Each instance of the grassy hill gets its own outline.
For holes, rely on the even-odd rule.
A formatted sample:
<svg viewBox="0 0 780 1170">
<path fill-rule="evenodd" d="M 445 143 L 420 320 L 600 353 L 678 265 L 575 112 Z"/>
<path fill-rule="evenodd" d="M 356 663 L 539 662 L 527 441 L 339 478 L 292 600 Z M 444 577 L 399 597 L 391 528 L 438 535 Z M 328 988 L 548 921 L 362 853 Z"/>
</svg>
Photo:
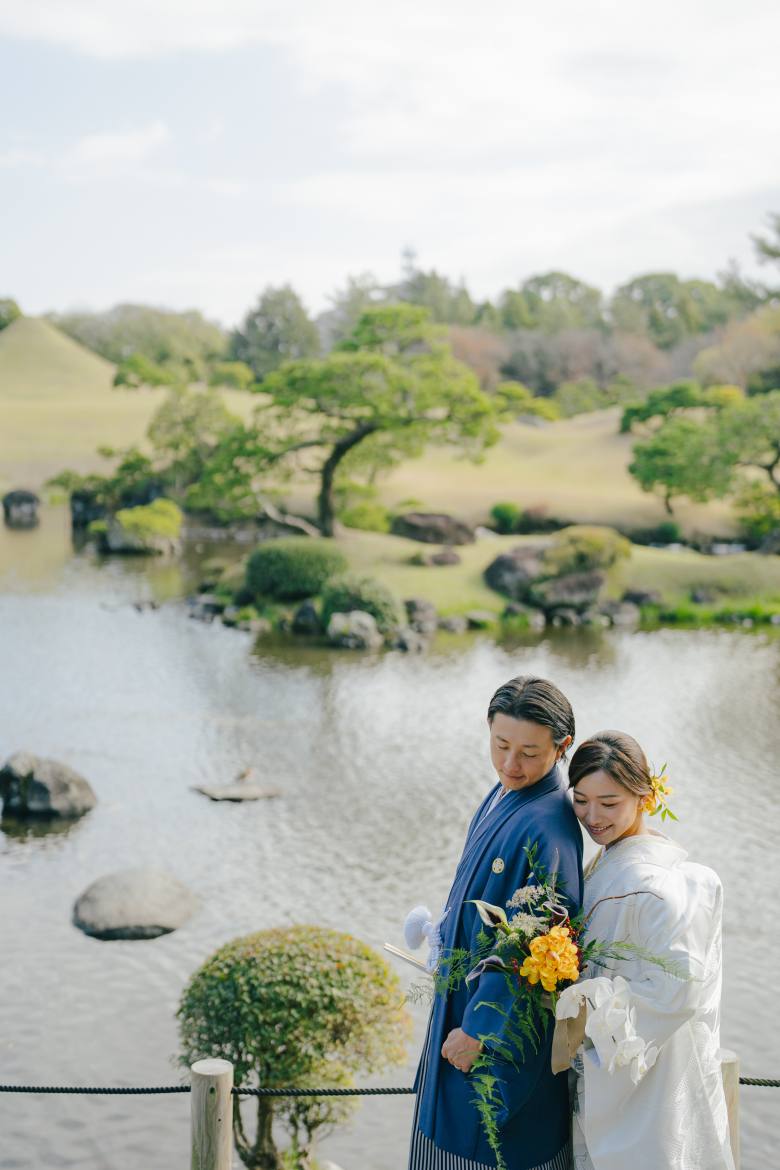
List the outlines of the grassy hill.
<svg viewBox="0 0 780 1170">
<path fill-rule="evenodd" d="M 83 472 L 106 469 L 106 462 L 96 453 L 99 446 L 128 446 L 142 442 L 151 417 L 164 398 L 164 390 L 131 390 L 113 387 L 114 366 L 41 319 L 21 317 L 0 333 L 0 492 L 11 487 L 41 488 L 46 479 L 66 467 Z M 249 404 L 246 396 L 230 391 L 225 396 L 231 409 L 246 412 Z"/>
<path fill-rule="evenodd" d="M 511 425 L 480 465 L 465 462 L 445 450 L 430 450 L 424 458 L 401 465 L 381 486 L 384 502 L 394 507 L 412 498 L 428 509 L 452 512 L 474 522 L 485 522 L 493 503 L 507 499 L 524 507 L 545 505 L 551 514 L 577 521 L 652 527 L 666 517 L 659 498 L 641 492 L 626 470 L 631 458 L 632 437 L 618 434 L 618 410 L 610 410 L 550 424 Z M 39 488 L 48 477 L 67 466 L 83 472 L 104 468 L 104 461 L 95 453 L 99 445 L 126 446 L 142 442 L 150 418 L 164 397 L 164 391 L 115 389 L 112 385 L 114 367 L 41 319 L 21 318 L 0 333 L 0 490 L 20 486 Z M 718 502 L 704 506 L 680 503 L 675 510 L 683 529 L 728 535 L 735 530 L 729 506 Z M 313 512 L 314 485 L 308 482 L 290 494 L 290 506 Z M 224 394 L 230 408 L 245 417 L 252 408 L 252 398 L 235 391 Z"/>
</svg>

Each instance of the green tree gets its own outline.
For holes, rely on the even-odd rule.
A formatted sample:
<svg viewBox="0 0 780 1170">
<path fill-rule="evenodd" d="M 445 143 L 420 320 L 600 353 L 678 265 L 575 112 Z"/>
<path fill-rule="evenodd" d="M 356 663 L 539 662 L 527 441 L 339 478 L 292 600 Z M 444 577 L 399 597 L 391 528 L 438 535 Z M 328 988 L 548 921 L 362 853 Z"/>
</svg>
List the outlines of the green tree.
<svg viewBox="0 0 780 1170">
<path fill-rule="evenodd" d="M 398 300 L 419 306 L 427 310 L 432 320 L 441 323 L 460 325 L 472 325 L 476 320 L 477 308 L 463 282 L 455 285 L 446 277 L 433 270 L 426 272 L 416 267 L 414 252 L 407 250 L 404 254 L 404 273 L 402 281 L 395 290 Z"/>
<path fill-rule="evenodd" d="M 620 433 L 630 433 L 637 423 L 644 423 L 654 419 L 667 419 L 673 414 L 682 410 L 694 408 L 705 404 L 705 397 L 697 382 L 690 380 L 683 380 L 673 384 L 653 390 L 643 402 L 628 403 L 623 412 L 620 427 Z"/>
<path fill-rule="evenodd" d="M 121 304 L 102 313 L 80 312 L 52 315 L 51 319 L 58 328 L 121 368 L 135 356 L 152 364 L 148 369 L 161 368 L 166 376 L 145 384 L 186 383 L 206 380 L 212 362 L 224 356 L 227 338 L 222 329 L 195 310 L 179 312 L 143 305 Z M 119 384 L 135 385 L 129 378 Z"/>
<path fill-rule="evenodd" d="M 724 497 L 733 490 L 735 458 L 725 458 L 718 428 L 711 423 L 703 423 L 680 417 L 668 419 L 650 439 L 635 445 L 629 470 L 644 491 L 661 493 L 667 513 L 673 514 L 672 498 L 683 496 L 698 501 Z"/>
<path fill-rule="evenodd" d="M 522 284 L 520 292 L 527 306 L 530 319 L 529 326 L 552 334 L 569 329 L 597 328 L 604 324 L 602 295 L 600 291 L 562 271 L 551 271 L 530 277 Z"/>
<path fill-rule="evenodd" d="M 710 282 L 699 280 L 682 281 L 675 273 L 646 273 L 617 288 L 610 305 L 611 317 L 616 328 L 631 333 L 646 334 L 660 349 L 667 350 L 678 345 L 688 337 L 712 330 L 743 310 L 742 306 L 734 299 L 733 290 L 725 290 Z"/>
<path fill-rule="evenodd" d="M 297 926 L 267 930 L 238 939 L 220 948 L 189 980 L 178 1009 L 182 1065 L 207 1057 L 228 1059 L 234 1066 L 236 1083 L 243 1086 L 347 1087 L 354 1084 L 354 1075 L 374 1072 L 402 1061 L 409 1025 L 398 980 L 382 957 L 350 935 L 312 926 Z M 309 1167 L 313 1138 L 345 1117 L 350 1107 L 345 1098 L 257 1098 L 257 1126 L 253 1140 L 246 1131 L 238 1097 L 233 1098 L 233 1117 L 237 1151 L 245 1165 L 256 1170 L 281 1170 L 283 1163 L 272 1132 L 274 1120 L 286 1128 L 291 1138 L 293 1166 L 298 1170 Z"/>
<path fill-rule="evenodd" d="M 476 458 L 498 438 L 499 401 L 481 391 L 473 372 L 453 358 L 450 349 L 424 309 L 406 304 L 371 309 L 362 315 L 351 337 L 325 359 L 292 361 L 267 376 L 260 389 L 262 399 L 251 425 L 233 433 L 219 446 L 212 461 L 229 483 L 234 499 L 246 493 L 264 477 L 275 482 L 296 471 L 312 473 L 319 479 L 318 518 L 323 535 L 334 535 L 334 490 L 340 473 L 374 475 L 422 452 L 429 443 L 458 447 L 465 456 Z"/>
<path fill-rule="evenodd" d="M 240 425 L 240 420 L 230 413 L 218 393 L 212 390 L 197 390 L 175 387 L 170 392 L 151 420 L 147 433 L 157 458 L 164 468 L 166 479 L 177 493 L 198 480 L 210 456 L 223 438 Z"/>
<path fill-rule="evenodd" d="M 248 312 L 240 328 L 232 334 L 230 347 L 232 358 L 249 366 L 259 381 L 286 361 L 311 358 L 319 354 L 320 342 L 316 326 L 310 318 L 299 296 L 289 284 L 279 287 L 267 287 L 260 296 L 255 307 Z"/>
<path fill-rule="evenodd" d="M 0 331 L 5 328 L 22 315 L 21 311 L 16 301 L 10 298 L 0 298 Z"/>
</svg>

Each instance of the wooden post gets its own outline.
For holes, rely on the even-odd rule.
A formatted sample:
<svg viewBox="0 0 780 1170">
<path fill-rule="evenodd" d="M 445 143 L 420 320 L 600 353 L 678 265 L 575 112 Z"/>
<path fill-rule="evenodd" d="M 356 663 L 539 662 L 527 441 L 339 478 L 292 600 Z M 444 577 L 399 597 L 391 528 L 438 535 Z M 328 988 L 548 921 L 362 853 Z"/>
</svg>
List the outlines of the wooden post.
<svg viewBox="0 0 780 1170">
<path fill-rule="evenodd" d="M 739 1059 L 732 1050 L 720 1049 L 722 1078 L 728 1114 L 730 1141 L 732 1153 L 736 1170 L 740 1170 L 740 1138 L 739 1097 L 739 1078 L 740 1074 Z"/>
<path fill-rule="evenodd" d="M 231 1170 L 233 1150 L 233 1109 L 232 1105 L 233 1067 L 230 1062 L 220 1059 L 207 1059 L 196 1062 L 191 1069 L 192 1079 L 191 1102 L 191 1170 Z"/>
</svg>

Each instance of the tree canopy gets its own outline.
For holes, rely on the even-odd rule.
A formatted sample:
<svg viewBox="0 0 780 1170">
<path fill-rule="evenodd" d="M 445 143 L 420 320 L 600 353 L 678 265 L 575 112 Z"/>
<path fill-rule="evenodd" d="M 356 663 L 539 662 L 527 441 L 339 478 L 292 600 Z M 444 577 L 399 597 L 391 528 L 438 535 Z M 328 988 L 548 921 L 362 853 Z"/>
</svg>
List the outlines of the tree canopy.
<svg viewBox="0 0 780 1170">
<path fill-rule="evenodd" d="M 230 348 L 232 357 L 248 366 L 259 382 L 286 361 L 314 357 L 320 352 L 320 341 L 317 327 L 310 318 L 299 296 L 290 284 L 279 287 L 267 287 L 261 294 L 254 308 L 247 313 L 241 326 L 231 334 Z"/>
</svg>

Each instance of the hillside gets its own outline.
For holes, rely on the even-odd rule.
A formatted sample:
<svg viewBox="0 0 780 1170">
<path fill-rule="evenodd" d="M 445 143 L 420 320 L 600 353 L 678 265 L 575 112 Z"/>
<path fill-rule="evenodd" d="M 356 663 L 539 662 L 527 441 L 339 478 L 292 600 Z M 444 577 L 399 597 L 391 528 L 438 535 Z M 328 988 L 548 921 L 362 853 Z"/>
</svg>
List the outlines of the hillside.
<svg viewBox="0 0 780 1170">
<path fill-rule="evenodd" d="M 100 445 L 123 447 L 142 442 L 152 415 L 164 398 L 164 390 L 131 390 L 112 387 L 114 367 L 42 319 L 22 317 L 0 332 L 0 492 L 12 487 L 40 488 L 47 479 L 66 467 L 83 472 L 106 469 L 106 462 L 96 453 Z M 247 411 L 248 399 L 236 392 L 225 395 L 231 409 Z"/>
</svg>

